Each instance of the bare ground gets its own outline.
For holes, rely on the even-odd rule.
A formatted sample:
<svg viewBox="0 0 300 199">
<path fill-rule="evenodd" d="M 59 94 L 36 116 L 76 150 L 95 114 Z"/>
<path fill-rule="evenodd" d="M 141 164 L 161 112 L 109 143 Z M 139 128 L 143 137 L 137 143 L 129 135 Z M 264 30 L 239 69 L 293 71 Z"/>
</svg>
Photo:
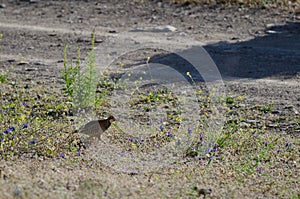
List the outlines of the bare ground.
<svg viewBox="0 0 300 199">
<path fill-rule="evenodd" d="M 100 3 L 93 1 L 2 1 L 6 6 L 0 9 L 0 33 L 4 35 L 0 42 L 0 66 L 2 71 L 7 69 L 17 74 L 17 82 L 40 84 L 57 91 L 63 86 L 60 72 L 63 67 L 63 45 L 68 44 L 68 56 L 76 58 L 77 45 L 82 46 L 82 52 L 86 52 L 90 46 L 90 37 L 92 30 L 96 28 L 96 48 L 100 49 L 111 44 L 111 38 L 118 34 L 140 27 L 154 27 L 158 25 L 171 25 L 177 28 L 176 34 L 187 34 L 200 42 L 214 60 L 223 78 L 227 92 L 235 96 L 245 96 L 247 106 L 265 105 L 274 101 L 274 110 L 279 111 L 273 114 L 289 115 L 299 119 L 300 105 L 300 24 L 299 13 L 275 10 L 236 8 L 236 7 L 180 5 L 148 1 L 142 3 L 134 1 L 104 1 Z M 193 185 L 213 188 L 213 193 L 208 197 L 215 198 L 290 198 L 285 188 L 278 188 L 282 184 L 276 184 L 276 180 L 268 181 L 267 175 L 263 179 L 254 175 L 245 179 L 221 167 L 231 162 L 223 160 L 207 167 L 200 167 L 193 162 L 182 166 L 180 172 L 170 175 L 170 170 L 165 170 L 137 175 L 117 172 L 97 162 L 87 162 L 80 159 L 58 159 L 38 157 L 34 159 L 21 159 L 17 161 L 0 161 L 0 198 L 83 198 L 157 198 L 191 198 L 197 196 L 189 193 Z M 282 175 L 290 175 L 290 181 L 286 181 L 287 190 L 299 198 L 299 157 L 295 156 L 294 163 L 282 167 Z M 269 132 L 281 134 L 287 139 L 294 140 L 295 145 L 299 145 L 299 131 L 291 130 L 287 123 L 275 128 L 270 128 Z"/>
</svg>

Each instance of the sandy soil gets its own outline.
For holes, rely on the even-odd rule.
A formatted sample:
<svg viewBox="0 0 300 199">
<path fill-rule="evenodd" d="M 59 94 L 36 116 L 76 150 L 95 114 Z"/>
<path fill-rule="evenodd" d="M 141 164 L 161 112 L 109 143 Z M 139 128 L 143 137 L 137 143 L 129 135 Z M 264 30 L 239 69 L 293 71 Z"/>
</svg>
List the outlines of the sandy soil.
<svg viewBox="0 0 300 199">
<path fill-rule="evenodd" d="M 103 54 L 102 49 L 110 49 L 116 58 L 131 48 L 125 44 L 129 41 L 145 44 L 161 42 L 160 38 L 168 36 L 174 45 L 182 44 L 181 38 L 188 38 L 187 46 L 191 46 L 194 41 L 202 45 L 215 62 L 225 84 L 226 92 L 236 96 L 245 95 L 248 103 L 252 105 L 259 104 L 266 104 L 273 101 L 276 110 L 283 111 L 286 106 L 292 106 L 295 115 L 300 115 L 300 17 L 295 13 L 284 12 L 273 10 L 263 10 L 236 8 L 223 8 L 219 6 L 211 6 L 177 5 L 152 1 L 146 1 L 142 3 L 135 1 L 75 1 L 8 1 L 2 0 L 3 5 L 0 9 L 0 33 L 4 35 L 0 42 L 0 64 L 1 70 L 10 69 L 11 64 L 15 66 L 14 71 L 23 75 L 19 81 L 29 82 L 33 81 L 48 85 L 58 82 L 63 83 L 59 73 L 63 67 L 63 48 L 67 43 L 69 57 L 76 58 L 77 45 L 81 46 L 83 54 L 89 49 L 92 29 L 96 29 L 96 52 Z M 0 170 L 2 198 L 20 197 L 25 198 L 39 198 L 45 196 L 49 198 L 63 197 L 70 198 L 79 198 L 85 196 L 89 198 L 103 198 L 136 197 L 141 192 L 145 192 L 145 196 L 153 194 L 151 190 L 158 190 L 160 185 L 155 183 L 158 174 L 131 175 L 120 173 L 116 173 L 109 168 L 96 169 L 98 163 L 81 163 L 74 167 L 74 163 L 59 160 L 37 159 L 29 162 L 21 160 L 17 162 L 9 163 L 1 161 Z M 232 197 L 264 197 L 248 193 L 244 195 L 239 191 L 227 188 L 220 189 L 220 195 L 216 194 L 215 198 Z M 137 33 L 129 32 L 133 30 L 153 28 L 160 25 L 171 25 L 178 29 L 174 32 L 152 33 L 145 31 Z M 164 184 L 160 190 L 166 190 L 175 186 L 171 184 Z M 184 183 L 188 182 L 189 177 L 177 178 Z M 159 178 L 164 179 L 166 174 L 161 173 Z M 36 190 L 33 196 L 30 191 L 32 188 Z M 209 184 L 212 180 L 208 180 L 204 184 Z M 156 37 L 149 39 L 149 34 Z M 299 131 L 294 136 L 299 138 Z M 102 65 L 99 69 L 107 67 Z M 100 175 L 103 182 L 99 181 Z M 31 183 L 26 183 L 29 178 Z M 102 60 L 101 64 L 106 63 Z"/>
</svg>

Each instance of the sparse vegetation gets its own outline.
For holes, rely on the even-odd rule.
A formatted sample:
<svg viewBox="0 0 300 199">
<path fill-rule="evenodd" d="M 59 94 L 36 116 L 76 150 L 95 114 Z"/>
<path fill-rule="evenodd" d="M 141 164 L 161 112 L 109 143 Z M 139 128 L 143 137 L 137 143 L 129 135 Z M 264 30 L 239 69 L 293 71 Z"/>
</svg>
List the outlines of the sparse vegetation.
<svg viewBox="0 0 300 199">
<path fill-rule="evenodd" d="M 180 164 L 171 169 L 169 174 L 175 178 L 188 174 L 193 167 L 197 171 L 201 168 L 207 170 L 201 175 L 206 177 L 213 167 L 216 172 L 223 175 L 221 182 L 229 184 L 236 182 L 242 183 L 247 179 L 262 182 L 268 179 L 268 184 L 261 185 L 264 190 L 271 184 L 293 179 L 296 184 L 296 173 L 286 177 L 282 177 L 279 182 L 275 174 L 283 168 L 296 166 L 299 149 L 299 145 L 289 138 L 273 132 L 270 122 L 278 125 L 282 122 L 296 122 L 299 126 L 299 119 L 291 117 L 281 116 L 271 120 L 266 119 L 274 116 L 270 107 L 275 105 L 272 101 L 266 106 L 252 106 L 239 104 L 246 104 L 248 98 L 228 96 L 226 98 L 228 118 L 223 130 L 223 136 L 209 145 L 212 146 L 204 151 L 201 147 L 205 141 L 205 131 L 200 135 L 200 139 L 185 152 L 189 167 Z M 72 107 L 67 103 L 67 98 L 59 98 L 59 93 L 45 92 L 42 86 L 33 88 L 32 85 L 12 84 L 9 79 L 0 86 L 7 91 L 1 93 L 2 104 L 1 109 L 1 124 L 2 128 L 1 143 L 1 160 L 8 160 L 15 159 L 19 157 L 31 157 L 35 156 L 52 158 L 56 157 L 65 158 L 75 162 L 80 155 L 86 162 L 85 149 L 78 148 L 76 138 L 67 134 L 72 131 L 71 124 L 66 118 Z M 154 148 L 165 142 L 169 142 L 177 136 L 171 131 L 163 131 L 161 135 L 155 138 L 155 142 L 133 138 L 115 136 L 114 139 L 125 139 L 125 150 L 145 150 L 144 146 Z M 154 106 L 158 105 L 163 102 L 176 101 L 174 96 L 168 94 L 168 90 L 158 90 L 157 92 L 139 93 L 139 98 L 133 99 L 133 103 Z M 273 193 L 282 197 L 287 194 L 293 198 L 298 194 L 294 192 L 289 192 L 287 187 L 286 192 L 275 188 Z M 43 93 L 43 97 L 37 100 L 37 96 Z M 193 183 L 197 183 L 198 180 L 191 177 Z M 192 196 L 198 192 L 191 191 Z M 8 76 L 13 74 L 8 72 Z M 83 184 L 80 186 L 90 186 Z"/>
<path fill-rule="evenodd" d="M 126 91 L 125 85 L 118 83 L 119 74 L 112 74 L 106 71 L 98 75 L 95 70 L 95 57 L 94 50 L 95 33 L 92 37 L 92 47 L 86 55 L 86 61 L 82 62 L 82 52 L 79 46 L 76 60 L 68 65 L 67 45 L 64 49 L 64 66 L 61 76 L 64 82 L 58 82 L 58 75 L 53 82 L 40 71 L 24 74 L 24 69 L 18 71 L 13 65 L 17 62 L 11 62 L 7 65 L 3 64 L 0 74 L 0 165 L 1 198 L 107 198 L 150 198 L 202 198 L 236 198 L 242 196 L 246 198 L 300 198 L 299 179 L 299 166 L 300 146 L 299 142 L 300 124 L 299 114 L 293 105 L 276 101 L 261 101 L 234 93 L 223 95 L 226 120 L 221 132 L 209 131 L 206 121 L 212 114 L 212 100 L 205 89 L 195 89 L 195 106 L 188 107 L 197 110 L 191 117 L 201 115 L 200 120 L 190 128 L 180 128 L 189 118 L 184 117 L 184 111 L 179 105 L 185 100 L 169 89 L 152 85 L 145 89 L 139 88 L 132 93 L 128 106 L 132 112 L 124 120 L 134 121 L 130 124 L 141 126 L 140 131 L 149 130 L 152 134 L 145 138 L 130 134 L 130 125 L 120 131 L 118 122 L 111 127 L 111 131 L 107 133 L 105 147 L 111 149 L 115 147 L 123 149 L 121 154 L 116 153 L 107 158 L 117 163 L 125 158 L 125 153 L 136 152 L 142 159 L 144 154 L 152 153 L 171 142 L 178 146 L 185 144 L 189 146 L 178 161 L 173 161 L 167 166 L 144 172 L 125 172 L 126 165 L 118 170 L 111 169 L 109 164 L 99 159 L 96 155 L 104 152 L 99 149 L 83 148 L 79 136 L 73 133 L 77 127 L 74 109 L 94 109 L 99 116 L 107 115 L 112 106 L 117 107 L 121 116 L 126 110 L 113 100 L 115 91 Z M 287 5 L 287 1 L 201 1 L 210 4 L 219 3 L 225 6 L 232 5 L 267 8 L 284 5 L 290 8 L 299 2 L 293 1 Z M 198 137 L 190 143 L 183 143 L 177 139 L 181 133 Z M 159 121 L 151 121 L 149 115 L 154 113 L 157 119 L 160 113 L 164 113 L 167 119 Z M 190 77 L 193 83 L 205 87 L 204 83 L 194 82 L 189 72 L 185 74 Z M 175 1 L 181 3 L 200 2 L 200 1 Z M 221 135 L 214 139 L 213 134 Z M 22 62 L 26 63 L 26 58 L 22 58 Z"/>
</svg>

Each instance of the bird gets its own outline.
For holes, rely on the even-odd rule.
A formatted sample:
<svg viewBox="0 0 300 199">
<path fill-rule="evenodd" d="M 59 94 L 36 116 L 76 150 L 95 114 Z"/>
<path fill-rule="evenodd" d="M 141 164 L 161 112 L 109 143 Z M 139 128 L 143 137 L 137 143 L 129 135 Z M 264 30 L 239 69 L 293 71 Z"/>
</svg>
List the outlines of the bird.
<svg viewBox="0 0 300 199">
<path fill-rule="evenodd" d="M 115 117 L 114 116 L 110 116 L 106 119 L 98 120 L 91 121 L 86 124 L 77 131 L 79 133 L 81 133 L 90 136 L 91 138 L 94 137 L 100 137 L 102 133 L 106 131 L 111 125 L 112 123 L 116 121 Z"/>
</svg>

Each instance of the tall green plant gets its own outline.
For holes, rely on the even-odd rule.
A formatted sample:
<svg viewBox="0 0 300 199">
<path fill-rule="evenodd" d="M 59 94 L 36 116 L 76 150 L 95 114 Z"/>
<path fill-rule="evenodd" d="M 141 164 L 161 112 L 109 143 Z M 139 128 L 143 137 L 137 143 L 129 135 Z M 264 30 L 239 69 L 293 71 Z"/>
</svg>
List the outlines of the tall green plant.
<svg viewBox="0 0 300 199">
<path fill-rule="evenodd" d="M 76 75 L 74 80 L 73 91 L 73 99 L 74 107 L 75 109 L 82 108 L 92 108 L 95 104 L 95 94 L 97 83 L 97 79 L 95 66 L 95 62 L 96 58 L 94 53 L 94 49 L 95 31 L 94 31 L 92 35 L 92 44 L 91 49 L 87 54 L 87 58 L 85 63 L 83 67 L 80 67 L 80 63 L 78 64 L 79 68 Z"/>
<path fill-rule="evenodd" d="M 72 61 L 69 67 L 67 65 L 67 45 L 65 45 L 64 48 L 64 69 L 62 72 L 62 77 L 65 81 L 65 85 L 64 90 L 71 100 L 73 99 L 73 92 L 75 81 L 76 76 L 79 75 L 80 75 L 80 46 L 78 46 L 77 60 L 76 61 L 75 66 L 73 66 L 73 62 Z"/>
<path fill-rule="evenodd" d="M 95 65 L 95 61 L 96 59 L 94 51 L 95 31 L 94 29 L 92 36 L 91 43 L 91 50 L 87 52 L 87 57 L 85 62 L 81 64 L 81 55 L 80 48 L 78 45 L 77 58 L 74 67 L 73 61 L 68 67 L 67 60 L 67 46 L 64 47 L 64 69 L 62 73 L 62 77 L 65 81 L 65 86 L 64 90 L 65 92 L 73 103 L 73 107 L 77 110 L 80 108 L 86 109 L 87 108 L 92 108 L 95 104 L 95 94 L 97 83 L 97 79 Z"/>
</svg>

